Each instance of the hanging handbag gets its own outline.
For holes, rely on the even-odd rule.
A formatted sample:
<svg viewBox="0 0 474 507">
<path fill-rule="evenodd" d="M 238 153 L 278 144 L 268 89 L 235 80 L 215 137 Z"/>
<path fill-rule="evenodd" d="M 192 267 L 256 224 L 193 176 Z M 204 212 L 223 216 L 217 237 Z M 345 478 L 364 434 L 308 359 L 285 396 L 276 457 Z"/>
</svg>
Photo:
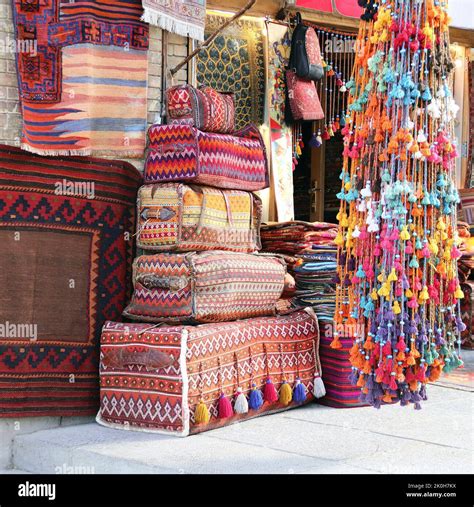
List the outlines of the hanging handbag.
<svg viewBox="0 0 474 507">
<path fill-rule="evenodd" d="M 321 106 L 314 81 L 300 78 L 296 74 L 293 70 L 286 70 L 287 96 L 287 106 L 285 109 L 285 121 L 289 124 L 299 120 L 318 120 L 324 118 L 324 113 Z"/>
<path fill-rule="evenodd" d="M 291 49 L 288 68 L 294 71 L 298 77 L 311 80 L 318 80 L 322 78 L 324 74 L 320 49 L 319 41 L 315 31 L 312 27 L 304 25 L 301 20 L 301 15 L 297 12 L 296 19 L 298 23 L 292 35 Z"/>
</svg>

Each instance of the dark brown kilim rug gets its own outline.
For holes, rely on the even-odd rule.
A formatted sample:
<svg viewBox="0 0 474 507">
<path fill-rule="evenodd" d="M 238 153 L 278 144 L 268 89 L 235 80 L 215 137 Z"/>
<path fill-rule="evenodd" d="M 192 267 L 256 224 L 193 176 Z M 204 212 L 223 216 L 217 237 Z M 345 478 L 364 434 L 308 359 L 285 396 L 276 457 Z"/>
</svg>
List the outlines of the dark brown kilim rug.
<svg viewBox="0 0 474 507">
<path fill-rule="evenodd" d="M 142 177 L 129 163 L 81 157 L 57 158 L 40 157 L 12 147 L 0 145 L 0 417 L 39 416 L 65 416 L 94 414 L 98 407 L 98 361 L 100 332 L 104 321 L 119 319 L 130 293 L 130 274 L 136 193 Z"/>
</svg>

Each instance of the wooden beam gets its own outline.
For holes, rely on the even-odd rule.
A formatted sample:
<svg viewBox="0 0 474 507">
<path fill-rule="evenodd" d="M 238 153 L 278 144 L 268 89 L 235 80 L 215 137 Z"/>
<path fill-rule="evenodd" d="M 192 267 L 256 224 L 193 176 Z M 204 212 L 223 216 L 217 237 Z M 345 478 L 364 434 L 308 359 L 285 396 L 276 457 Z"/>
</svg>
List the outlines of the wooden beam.
<svg viewBox="0 0 474 507">
<path fill-rule="evenodd" d="M 474 47 L 474 30 L 462 29 L 463 28 L 450 27 L 450 39 L 451 43 L 456 42 L 461 45 L 468 47 Z"/>
<path fill-rule="evenodd" d="M 250 10 L 245 14 L 248 15 L 262 17 L 269 16 L 274 17 L 280 9 L 284 7 L 285 0 L 257 0 Z M 207 0 L 206 5 L 207 10 L 216 10 L 230 12 L 237 12 L 246 4 L 245 0 Z"/>
</svg>

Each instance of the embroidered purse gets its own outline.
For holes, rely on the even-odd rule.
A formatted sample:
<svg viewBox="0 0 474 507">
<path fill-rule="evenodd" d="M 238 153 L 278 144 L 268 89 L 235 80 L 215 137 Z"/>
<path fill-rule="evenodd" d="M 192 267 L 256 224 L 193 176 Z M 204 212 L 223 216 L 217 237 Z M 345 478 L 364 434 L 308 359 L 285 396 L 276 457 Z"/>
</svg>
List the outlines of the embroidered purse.
<svg viewBox="0 0 474 507">
<path fill-rule="evenodd" d="M 196 88 L 188 84 L 171 87 L 166 92 L 166 101 L 167 123 L 172 125 L 183 124 L 193 126 L 202 131 L 220 133 L 233 133 L 235 129 L 235 108 L 233 94 L 229 93 L 221 93 L 207 86 Z"/>
</svg>

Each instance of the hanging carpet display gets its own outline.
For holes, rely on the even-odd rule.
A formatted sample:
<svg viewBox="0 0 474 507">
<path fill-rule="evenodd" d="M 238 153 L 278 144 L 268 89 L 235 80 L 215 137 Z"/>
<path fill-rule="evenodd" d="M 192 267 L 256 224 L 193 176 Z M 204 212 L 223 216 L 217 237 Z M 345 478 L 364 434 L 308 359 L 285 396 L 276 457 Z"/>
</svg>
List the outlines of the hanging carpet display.
<svg viewBox="0 0 474 507">
<path fill-rule="evenodd" d="M 206 12 L 206 0 L 142 0 L 144 12 L 141 19 L 146 22 L 176 34 L 186 37 L 190 37 L 200 41 L 204 41 L 204 28 Z"/>
<path fill-rule="evenodd" d="M 351 350 L 352 380 L 361 390 L 361 401 L 379 408 L 382 403 L 412 404 L 419 410 L 421 400 L 426 399 L 426 384 L 437 380 L 443 371 L 448 373 L 462 364 L 459 354 L 460 334 L 464 329 L 459 307 L 463 296 L 457 273 L 457 260 L 460 256 L 457 228 L 457 205 L 460 199 L 454 183 L 456 145 L 453 134 L 454 120 L 457 110 L 451 93 L 453 64 L 449 52 L 448 16 L 446 2 L 393 0 L 369 3 L 362 17 L 353 77 L 346 85 L 351 94 L 349 106 L 350 118 L 344 129 L 344 158 L 341 179 L 338 243 L 338 295 L 334 323 L 345 330 L 335 334 L 330 347 L 341 350 L 343 332 L 355 338 Z"/>
<path fill-rule="evenodd" d="M 16 53 L 23 128 L 21 142 L 24 149 L 38 154 L 55 156 L 70 155 L 112 155 L 116 157 L 141 157 L 144 151 L 147 110 L 147 72 L 148 26 L 139 20 L 142 13 L 141 0 L 123 0 L 116 7 L 104 0 L 89 0 L 78 2 L 64 2 L 52 0 L 26 2 L 13 0 L 16 40 L 30 50 Z"/>
<path fill-rule="evenodd" d="M 209 86 L 221 92 L 233 92 L 235 100 L 235 107 L 236 129 L 240 129 L 251 123 L 258 125 L 263 124 L 266 78 L 266 58 L 265 51 L 266 43 L 263 23 L 243 17 L 237 20 L 227 27 L 207 46 L 202 49 L 197 56 L 196 71 L 198 84 Z M 206 16 L 206 37 L 210 35 L 226 22 L 227 17 L 213 14 Z"/>
<path fill-rule="evenodd" d="M 267 93 L 271 143 L 271 161 L 273 185 L 278 220 L 281 222 L 294 219 L 292 160 L 292 132 L 291 127 L 287 126 L 284 121 L 285 96 L 286 92 L 285 75 L 285 69 L 288 63 L 291 42 L 288 27 L 284 25 L 266 22 L 268 45 L 268 65 L 267 78 L 268 86 Z"/>
<path fill-rule="evenodd" d="M 44 158 L 15 148 L 1 145 L 0 153 L 0 261 L 3 268 L 0 273 L 0 417 L 45 416 L 74 416 L 95 414 L 98 403 L 98 375 L 99 341 L 102 325 L 108 319 L 119 319 L 130 294 L 131 284 L 132 238 L 134 229 L 136 192 L 142 178 L 133 166 L 125 162 L 87 158 Z"/>
</svg>

